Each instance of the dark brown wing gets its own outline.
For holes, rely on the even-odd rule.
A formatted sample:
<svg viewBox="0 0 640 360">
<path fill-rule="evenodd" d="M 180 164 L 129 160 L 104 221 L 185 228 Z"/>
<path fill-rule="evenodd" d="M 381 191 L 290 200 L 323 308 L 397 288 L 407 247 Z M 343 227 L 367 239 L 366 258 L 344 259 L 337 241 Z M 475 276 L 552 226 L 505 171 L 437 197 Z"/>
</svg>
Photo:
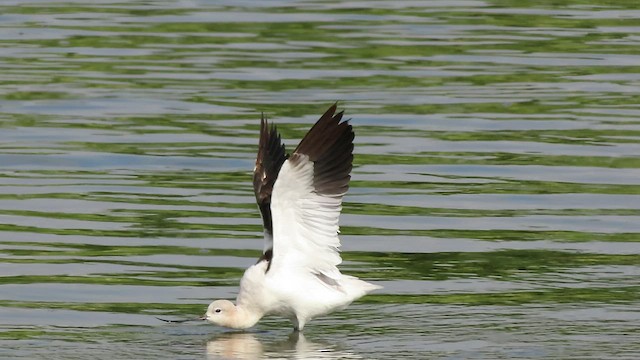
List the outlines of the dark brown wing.
<svg viewBox="0 0 640 360">
<path fill-rule="evenodd" d="M 351 125 L 346 121 L 341 123 L 343 112 L 336 113 L 337 104 L 333 104 L 321 117 L 305 136 L 295 150 L 290 160 L 295 161 L 296 154 L 303 154 L 308 156 L 310 160 L 314 162 L 314 188 L 317 193 L 322 195 L 337 196 L 343 195 L 348 191 L 353 158 L 353 144 L 354 134 Z"/>
<path fill-rule="evenodd" d="M 263 256 L 268 256 L 270 261 L 270 257 L 272 246 L 272 233 L 271 198 L 273 187 L 281 167 L 287 157 L 285 151 L 285 147 L 275 125 L 269 126 L 268 122 L 263 113 L 261 119 L 261 123 L 259 145 L 253 179 L 254 191 L 258 206 L 261 212 L 266 241 Z"/>
</svg>

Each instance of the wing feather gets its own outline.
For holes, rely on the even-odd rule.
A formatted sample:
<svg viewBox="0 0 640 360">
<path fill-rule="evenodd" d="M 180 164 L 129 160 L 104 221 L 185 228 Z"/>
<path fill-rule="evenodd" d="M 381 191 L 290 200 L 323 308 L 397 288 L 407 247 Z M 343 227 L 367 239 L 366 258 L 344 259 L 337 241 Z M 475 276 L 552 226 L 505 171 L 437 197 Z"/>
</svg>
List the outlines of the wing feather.
<svg viewBox="0 0 640 360">
<path fill-rule="evenodd" d="M 342 198 L 348 189 L 353 158 L 353 143 L 354 135 L 351 125 L 347 122 L 341 122 L 343 112 L 336 113 L 335 103 L 318 121 L 305 136 L 293 153 L 283 164 L 273 188 L 271 207 L 273 218 L 273 231 L 274 247 L 272 267 L 303 267 L 334 278 L 340 274 L 336 266 L 342 261 L 339 253 L 339 217 L 342 206 Z"/>
<path fill-rule="evenodd" d="M 265 237 L 265 242 L 262 259 L 270 260 L 272 255 L 273 239 L 271 201 L 273 188 L 281 168 L 286 159 L 285 147 L 275 125 L 270 126 L 264 115 L 261 118 L 261 122 L 258 152 L 254 171 L 253 182 L 255 195 L 258 206 L 261 212 Z"/>
</svg>

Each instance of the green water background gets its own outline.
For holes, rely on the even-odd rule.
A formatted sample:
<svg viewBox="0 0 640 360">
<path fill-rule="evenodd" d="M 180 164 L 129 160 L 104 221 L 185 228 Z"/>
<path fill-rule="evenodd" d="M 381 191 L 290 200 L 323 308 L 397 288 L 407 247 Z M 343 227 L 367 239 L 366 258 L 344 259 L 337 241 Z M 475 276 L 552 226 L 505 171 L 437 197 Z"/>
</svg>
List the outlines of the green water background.
<svg viewBox="0 0 640 360">
<path fill-rule="evenodd" d="M 640 353 L 640 5 L 635 1 L 273 1 L 101 1 L 4 1 L 0 6 L 0 333 L 0 358 L 277 358 L 378 359 L 562 358 L 637 359 Z M 353 177 L 341 219 L 344 271 L 386 287 L 342 312 L 310 322 L 302 339 L 291 337 L 287 320 L 267 318 L 250 334 L 236 334 L 205 324 L 165 325 L 153 316 L 199 316 L 213 298 L 234 298 L 244 269 L 256 261 L 261 249 L 261 223 L 253 198 L 251 180 L 261 111 L 276 122 L 290 150 L 329 105 L 339 99 L 357 133 Z"/>
</svg>

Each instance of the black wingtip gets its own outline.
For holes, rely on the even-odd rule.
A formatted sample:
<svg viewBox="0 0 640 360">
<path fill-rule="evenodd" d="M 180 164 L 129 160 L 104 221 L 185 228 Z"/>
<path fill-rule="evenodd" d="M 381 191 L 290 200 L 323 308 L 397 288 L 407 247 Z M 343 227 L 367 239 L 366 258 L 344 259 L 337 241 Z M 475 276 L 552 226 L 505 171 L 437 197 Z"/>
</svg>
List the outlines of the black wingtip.
<svg viewBox="0 0 640 360">
<path fill-rule="evenodd" d="M 353 141 L 355 136 L 351 124 L 347 121 L 341 121 L 344 115 L 344 111 L 337 112 L 337 101 L 325 112 L 309 131 L 300 143 L 291 158 L 293 161 L 297 161 L 296 154 L 306 155 L 314 164 L 314 189 L 319 193 L 334 196 L 342 196 L 348 189 L 353 159 Z"/>
<path fill-rule="evenodd" d="M 275 124 L 270 125 L 264 113 L 261 113 L 261 124 L 259 138 L 258 151 L 253 179 L 254 191 L 257 202 L 262 215 L 264 230 L 272 234 L 272 221 L 270 207 L 272 189 L 282 165 L 287 158 L 284 144 L 282 143 L 280 135 Z"/>
</svg>

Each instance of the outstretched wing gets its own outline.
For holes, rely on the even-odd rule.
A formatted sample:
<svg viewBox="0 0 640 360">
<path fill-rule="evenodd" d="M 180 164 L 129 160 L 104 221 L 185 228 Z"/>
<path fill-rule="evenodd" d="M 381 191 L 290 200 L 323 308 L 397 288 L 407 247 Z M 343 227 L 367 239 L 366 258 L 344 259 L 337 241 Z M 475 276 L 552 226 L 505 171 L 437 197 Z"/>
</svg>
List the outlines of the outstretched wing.
<svg viewBox="0 0 640 360">
<path fill-rule="evenodd" d="M 277 130 L 275 125 L 269 126 L 267 119 L 262 114 L 258 153 L 255 166 L 253 180 L 254 190 L 258 206 L 261 212 L 263 223 L 265 238 L 265 243 L 262 257 L 271 260 L 272 253 L 273 239 L 271 201 L 273 188 L 281 168 L 286 159 L 285 147 Z"/>
<path fill-rule="evenodd" d="M 340 242 L 338 237 L 339 227 L 338 223 L 344 195 L 347 191 L 352 167 L 354 134 L 351 125 L 347 122 L 340 122 L 344 112 L 335 113 L 337 105 L 333 104 L 305 136 L 291 156 L 283 164 L 273 189 L 271 208 L 273 219 L 274 250 L 271 268 L 305 268 L 336 279 L 340 274 L 336 266 L 341 262 L 339 251 Z"/>
</svg>

